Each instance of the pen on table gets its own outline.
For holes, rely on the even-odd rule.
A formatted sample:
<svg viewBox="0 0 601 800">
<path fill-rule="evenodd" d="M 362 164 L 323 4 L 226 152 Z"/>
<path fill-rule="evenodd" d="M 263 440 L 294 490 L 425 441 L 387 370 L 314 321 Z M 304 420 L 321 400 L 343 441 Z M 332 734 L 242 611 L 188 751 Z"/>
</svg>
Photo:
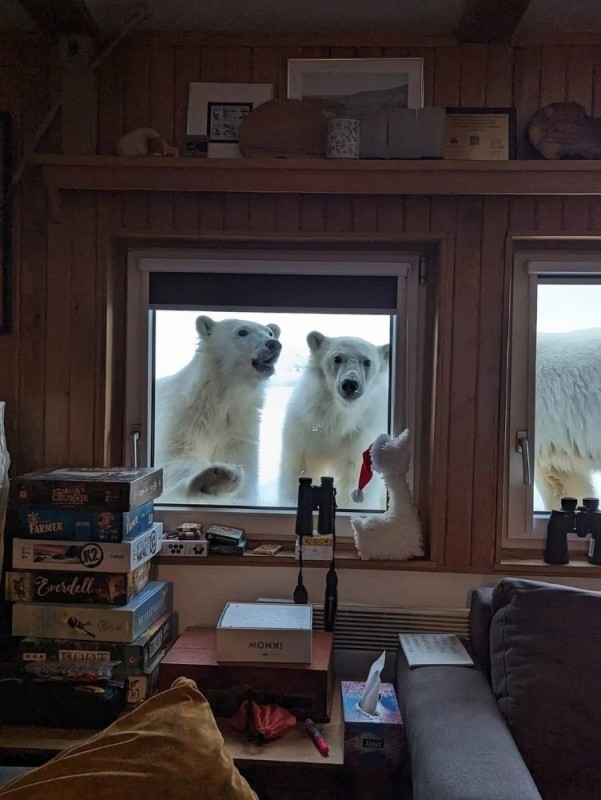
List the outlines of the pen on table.
<svg viewBox="0 0 601 800">
<path fill-rule="evenodd" d="M 329 754 L 329 747 L 327 742 L 322 733 L 311 719 L 307 718 L 305 721 L 305 725 L 310 735 L 312 740 L 322 756 L 327 757 Z"/>
</svg>

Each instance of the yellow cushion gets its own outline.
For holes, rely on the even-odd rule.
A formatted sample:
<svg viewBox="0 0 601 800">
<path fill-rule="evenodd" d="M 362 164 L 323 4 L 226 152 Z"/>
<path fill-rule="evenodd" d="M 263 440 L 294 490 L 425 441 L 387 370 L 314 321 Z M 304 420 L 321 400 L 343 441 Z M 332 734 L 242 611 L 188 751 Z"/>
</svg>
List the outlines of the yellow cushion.
<svg viewBox="0 0 601 800">
<path fill-rule="evenodd" d="M 62 752 L 44 765 L 18 778 L 0 791 L 1 800 L 114 800 L 119 797 L 128 800 L 249 800 L 258 799 L 237 769 L 225 746 L 208 703 L 191 679 L 178 678 L 169 689 L 151 698 L 136 709 L 88 740 Z"/>
</svg>

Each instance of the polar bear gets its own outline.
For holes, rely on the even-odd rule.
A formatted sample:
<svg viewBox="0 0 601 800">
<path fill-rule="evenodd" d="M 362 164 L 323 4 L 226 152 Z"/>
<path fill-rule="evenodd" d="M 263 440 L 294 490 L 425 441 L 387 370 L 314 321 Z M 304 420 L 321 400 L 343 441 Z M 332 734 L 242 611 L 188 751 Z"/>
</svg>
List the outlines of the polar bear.
<svg viewBox="0 0 601 800">
<path fill-rule="evenodd" d="M 601 471 L 601 327 L 561 333 L 538 333 L 537 340 L 535 426 L 535 466 L 536 488 L 540 494 L 544 510 L 558 509 L 562 496 L 574 496 L 581 502 L 584 497 L 599 496 L 593 481 L 595 471 Z"/>
<path fill-rule="evenodd" d="M 281 503 L 295 506 L 298 495 L 298 480 L 300 476 L 311 477 L 316 484 L 322 476 L 333 476 L 337 493 L 337 504 L 341 507 L 356 506 L 349 499 L 350 492 L 356 485 L 362 461 L 362 454 L 380 433 L 388 429 L 388 376 L 389 344 L 376 346 L 363 339 L 354 337 L 328 337 L 316 330 L 305 337 L 310 351 L 308 361 L 291 395 L 286 411 L 283 425 L 279 490 Z M 375 485 L 366 496 L 366 504 L 375 502 L 377 508 L 383 504 L 383 490 Z"/>
<path fill-rule="evenodd" d="M 214 320 L 206 315 L 196 318 L 196 329 L 199 339 L 198 349 L 190 362 L 176 374 L 157 380 L 155 395 L 155 465 L 163 467 L 164 475 L 163 499 L 167 502 L 215 503 L 234 500 L 237 504 L 256 502 L 258 467 L 259 430 L 266 382 L 273 374 L 281 351 L 280 328 L 275 324 L 264 325 L 239 319 Z"/>
</svg>

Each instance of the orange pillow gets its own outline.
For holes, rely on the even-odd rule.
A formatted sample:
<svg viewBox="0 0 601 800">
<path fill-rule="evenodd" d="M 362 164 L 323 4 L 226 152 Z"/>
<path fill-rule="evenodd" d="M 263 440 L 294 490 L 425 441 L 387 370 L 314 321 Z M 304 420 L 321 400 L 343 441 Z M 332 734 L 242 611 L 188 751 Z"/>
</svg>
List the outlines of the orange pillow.
<svg viewBox="0 0 601 800">
<path fill-rule="evenodd" d="M 88 740 L 64 751 L 42 766 L 16 779 L 0 790 L 1 800 L 113 800 L 120 797 L 129 800 L 236 800 L 257 800 L 257 796 L 240 774 L 227 750 L 208 703 L 192 679 L 178 678 L 171 688 L 151 698 L 134 710 Z"/>
</svg>

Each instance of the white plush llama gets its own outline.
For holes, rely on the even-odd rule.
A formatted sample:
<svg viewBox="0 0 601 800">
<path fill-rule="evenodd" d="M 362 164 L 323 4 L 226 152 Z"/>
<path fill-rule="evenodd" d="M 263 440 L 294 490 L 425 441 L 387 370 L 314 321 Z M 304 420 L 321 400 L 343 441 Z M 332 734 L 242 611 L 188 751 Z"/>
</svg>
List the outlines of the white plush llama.
<svg viewBox="0 0 601 800">
<path fill-rule="evenodd" d="M 352 499 L 360 503 L 362 499 L 362 489 L 371 476 L 371 470 L 381 475 L 388 493 L 388 507 L 385 513 L 363 516 L 355 515 L 350 518 L 358 553 L 361 559 L 404 560 L 424 555 L 421 525 L 417 511 L 413 504 L 411 493 L 406 478 L 410 463 L 410 441 L 409 430 L 404 430 L 399 436 L 392 438 L 387 434 L 379 435 L 368 450 L 367 468 L 365 459 L 359 483 L 359 490 L 353 490 Z"/>
</svg>

